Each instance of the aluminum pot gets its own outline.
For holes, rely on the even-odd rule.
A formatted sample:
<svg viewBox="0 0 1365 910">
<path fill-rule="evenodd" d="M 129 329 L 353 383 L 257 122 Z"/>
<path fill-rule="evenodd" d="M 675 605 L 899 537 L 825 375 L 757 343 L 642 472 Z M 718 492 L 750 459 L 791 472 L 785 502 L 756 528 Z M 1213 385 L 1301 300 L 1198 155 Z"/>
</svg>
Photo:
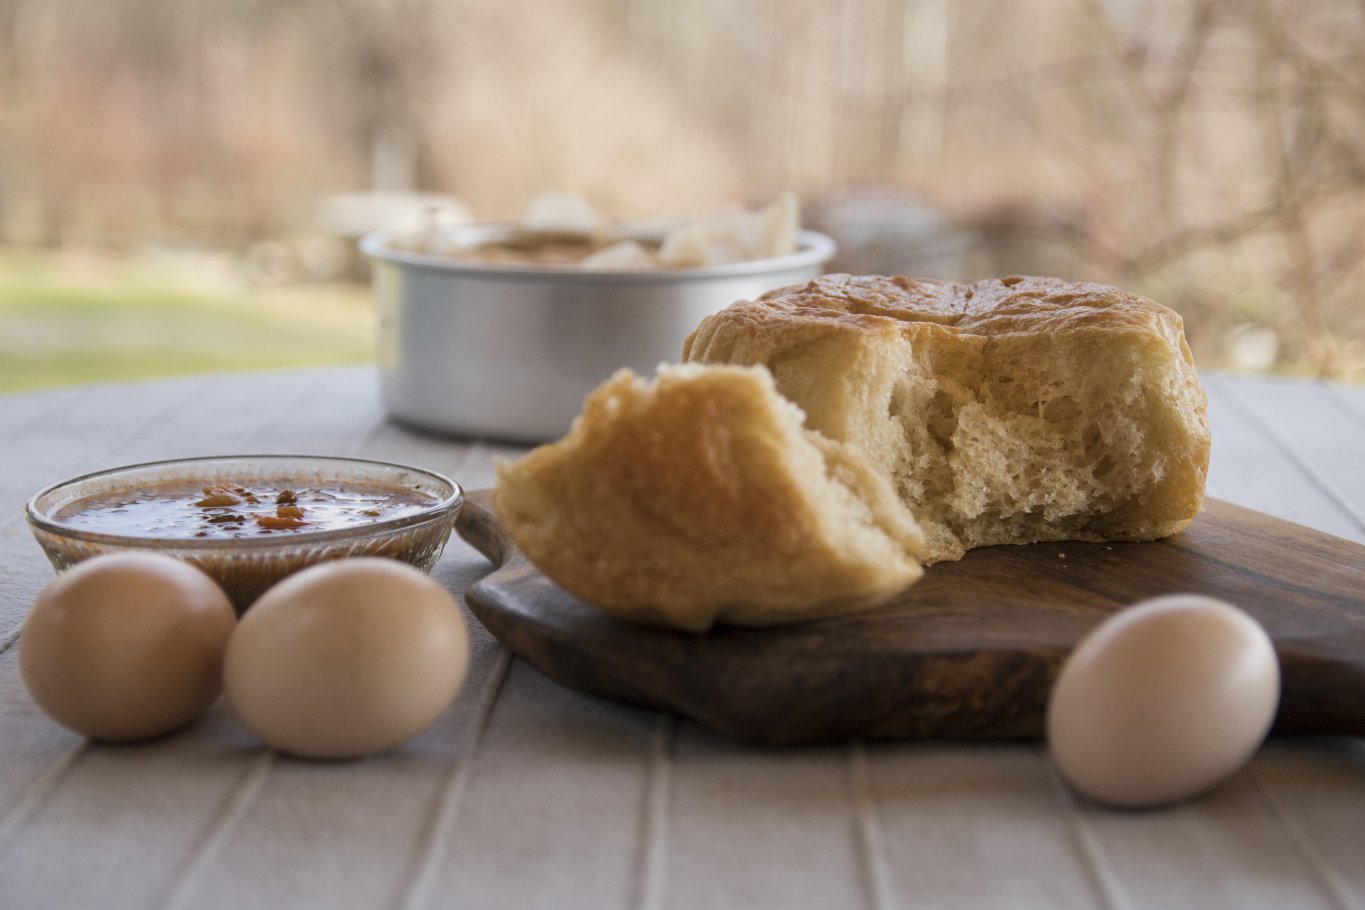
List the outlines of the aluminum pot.
<svg viewBox="0 0 1365 910">
<path fill-rule="evenodd" d="M 773 259 L 707 267 L 616 272 L 470 261 L 394 248 L 386 231 L 365 235 L 360 248 L 374 261 L 374 286 L 378 311 L 378 358 L 384 404 L 391 418 L 437 433 L 536 443 L 564 435 L 579 412 L 585 395 L 622 366 L 650 376 L 659 363 L 679 361 L 684 340 L 702 318 L 738 300 L 816 277 L 836 249 L 831 239 L 813 231 L 799 231 L 797 252 Z M 510 229 L 505 223 L 466 226 L 462 243 L 479 243 L 506 237 Z"/>
</svg>

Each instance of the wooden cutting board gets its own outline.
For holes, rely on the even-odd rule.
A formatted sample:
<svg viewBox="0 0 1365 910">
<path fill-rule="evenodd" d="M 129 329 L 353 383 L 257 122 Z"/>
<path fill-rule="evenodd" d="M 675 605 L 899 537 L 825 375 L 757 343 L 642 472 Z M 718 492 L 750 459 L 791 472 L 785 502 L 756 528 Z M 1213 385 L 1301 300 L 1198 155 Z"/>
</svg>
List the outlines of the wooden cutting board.
<svg viewBox="0 0 1365 910">
<path fill-rule="evenodd" d="M 1055 543 L 976 549 L 959 562 L 931 566 L 923 579 L 881 609 L 770 630 L 718 627 L 703 635 L 646 628 L 614 619 L 564 591 L 539 573 L 505 535 L 492 511 L 490 491 L 471 492 L 457 522 L 458 533 L 498 567 L 467 591 L 467 602 L 480 621 L 515 654 L 566 686 L 620 701 L 672 712 L 743 740 L 768 746 L 864 739 L 992 739 L 1041 737 L 1047 698 L 1060 663 L 1077 641 L 1103 618 L 1133 601 L 1166 593 L 1196 592 L 1226 599 L 1253 614 L 1272 635 L 1281 663 L 1284 690 L 1275 731 L 1365 734 L 1365 546 L 1213 499 L 1185 532 L 1166 540 L 1140 543 Z"/>
</svg>

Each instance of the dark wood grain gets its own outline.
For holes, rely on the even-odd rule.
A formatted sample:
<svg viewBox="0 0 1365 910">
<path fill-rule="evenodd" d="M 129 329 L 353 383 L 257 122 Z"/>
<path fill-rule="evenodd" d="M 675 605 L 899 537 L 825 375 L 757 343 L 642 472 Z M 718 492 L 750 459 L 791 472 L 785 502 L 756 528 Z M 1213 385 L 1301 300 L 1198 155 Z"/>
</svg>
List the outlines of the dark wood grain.
<svg viewBox="0 0 1365 910">
<path fill-rule="evenodd" d="M 1282 668 L 1283 694 L 1275 731 L 1365 734 L 1365 547 L 1214 499 L 1184 533 L 1165 540 L 1142 543 L 1056 543 L 977 549 L 958 562 L 932 566 L 923 580 L 880 609 L 772 630 L 720 627 L 701 635 L 642 627 L 611 618 L 548 581 L 507 538 L 493 516 L 489 490 L 470 493 L 457 525 L 460 535 L 499 567 L 467 591 L 468 604 L 483 624 L 513 652 L 564 685 L 597 695 L 676 713 L 748 742 L 775 745 L 866 739 L 995 739 L 1040 737 L 1048 692 L 1065 653 L 1095 624 L 1124 605 L 1164 593 L 1197 592 L 1226 599 L 1256 616 L 1274 639 Z"/>
</svg>

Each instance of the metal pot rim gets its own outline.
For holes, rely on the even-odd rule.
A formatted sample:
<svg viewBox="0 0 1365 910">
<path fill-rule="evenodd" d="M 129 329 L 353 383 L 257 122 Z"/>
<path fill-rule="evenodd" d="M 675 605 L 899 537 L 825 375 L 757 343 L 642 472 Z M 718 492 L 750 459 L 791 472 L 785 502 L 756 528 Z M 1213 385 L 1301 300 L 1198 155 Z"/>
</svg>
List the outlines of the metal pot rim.
<svg viewBox="0 0 1365 910">
<path fill-rule="evenodd" d="M 556 282 L 606 285 L 651 283 L 682 283 L 779 272 L 790 269 L 823 264 L 834 255 L 837 247 L 831 238 L 819 232 L 804 229 L 797 232 L 798 250 L 786 256 L 711 266 L 641 270 L 586 270 L 573 266 L 555 266 L 478 262 L 442 255 L 413 252 L 389 246 L 393 231 L 374 231 L 360 238 L 360 250 L 371 258 L 421 270 L 507 280 L 548 280 Z M 514 222 L 483 222 L 461 226 L 461 230 L 494 232 L 514 229 L 519 226 Z"/>
</svg>

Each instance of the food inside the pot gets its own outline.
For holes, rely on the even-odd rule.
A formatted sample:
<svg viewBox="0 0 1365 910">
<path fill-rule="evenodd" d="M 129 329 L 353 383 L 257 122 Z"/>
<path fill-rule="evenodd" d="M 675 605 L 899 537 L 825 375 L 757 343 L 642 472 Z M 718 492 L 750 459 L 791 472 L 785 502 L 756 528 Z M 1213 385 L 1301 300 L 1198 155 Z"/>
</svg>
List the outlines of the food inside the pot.
<svg viewBox="0 0 1365 910">
<path fill-rule="evenodd" d="M 302 484 L 283 478 L 273 482 L 253 482 L 249 485 L 221 482 L 207 485 L 185 481 L 101 493 L 69 504 L 55 517 L 70 528 L 135 537 L 150 536 L 169 539 L 240 538 L 348 528 L 419 512 L 439 501 L 428 494 L 409 488 L 370 483 L 338 485 Z"/>
<path fill-rule="evenodd" d="M 795 195 L 787 192 L 767 207 L 754 211 L 730 210 L 689 221 L 654 235 L 600 218 L 586 200 L 554 192 L 537 198 L 521 223 L 495 238 L 481 237 L 473 241 L 459 230 L 446 231 L 433 224 L 425 230 L 393 240 L 396 247 L 458 259 L 498 264 L 581 268 L 594 271 L 629 271 L 710 266 L 774 258 L 796 252 L 800 209 Z"/>
<path fill-rule="evenodd" d="M 591 266 L 592 261 L 599 261 L 603 253 L 626 244 L 639 248 L 644 257 L 645 267 L 653 267 L 653 256 L 657 255 L 659 247 L 655 245 L 646 247 L 634 241 L 599 240 L 595 237 L 557 232 L 528 232 L 510 234 L 506 239 L 465 248 L 457 254 L 461 258 L 504 264 L 527 264 L 551 266 Z"/>
</svg>

